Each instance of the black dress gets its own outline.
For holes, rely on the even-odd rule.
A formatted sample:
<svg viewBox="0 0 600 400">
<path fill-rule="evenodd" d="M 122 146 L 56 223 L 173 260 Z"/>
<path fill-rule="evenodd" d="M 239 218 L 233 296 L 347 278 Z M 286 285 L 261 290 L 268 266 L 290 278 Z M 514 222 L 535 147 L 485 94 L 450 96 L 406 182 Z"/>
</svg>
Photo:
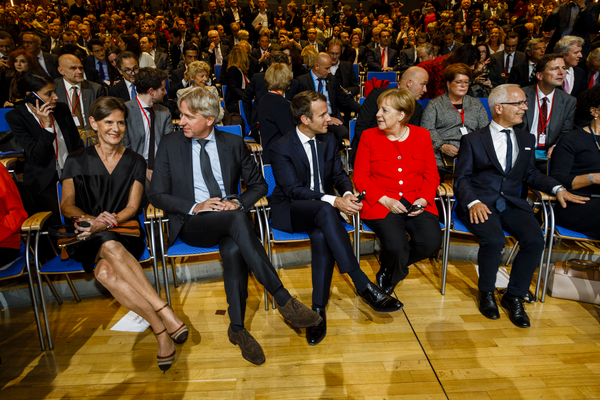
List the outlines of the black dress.
<svg viewBox="0 0 600 400">
<path fill-rule="evenodd" d="M 127 206 L 131 186 L 137 181 L 144 185 L 145 181 L 146 163 L 143 157 L 129 149 L 125 149 L 123 155 L 111 174 L 106 169 L 96 150 L 95 146 L 91 146 L 70 154 L 66 161 L 61 179 L 73 179 L 75 194 L 75 205 L 87 214 L 96 216 L 105 211 L 117 213 Z M 67 251 L 71 259 L 82 263 L 85 272 L 92 272 L 94 268 L 98 251 L 103 243 L 110 240 L 119 241 L 138 260 L 145 250 L 144 231 L 142 227 L 140 237 L 125 236 L 112 232 L 105 231 L 94 234 L 89 239 L 67 247 Z"/>
<path fill-rule="evenodd" d="M 567 190 L 572 191 L 572 182 L 576 176 L 600 172 L 600 152 L 591 133 L 586 132 L 581 126 L 562 136 L 552 154 L 549 175 L 558 180 Z M 600 206 L 600 185 L 593 184 L 573 191 L 575 194 L 591 198 L 584 204 L 568 203 L 567 207 L 563 208 L 558 204 L 554 207 L 554 211 L 557 225 L 576 231 L 600 240 L 600 214 L 598 210 Z M 596 136 L 598 143 L 600 143 L 600 137 Z"/>
</svg>

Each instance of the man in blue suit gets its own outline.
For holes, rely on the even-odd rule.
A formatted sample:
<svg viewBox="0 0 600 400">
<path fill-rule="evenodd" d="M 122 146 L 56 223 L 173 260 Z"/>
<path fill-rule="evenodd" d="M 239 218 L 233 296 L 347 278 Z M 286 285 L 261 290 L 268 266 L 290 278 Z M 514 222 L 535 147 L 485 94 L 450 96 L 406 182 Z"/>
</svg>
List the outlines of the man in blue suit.
<svg viewBox="0 0 600 400">
<path fill-rule="evenodd" d="M 555 195 L 562 206 L 566 208 L 566 201 L 584 203 L 587 199 L 570 193 L 555 179 L 542 174 L 535 166 L 535 137 L 529 133 L 514 127 L 522 122 L 523 116 L 528 108 L 525 93 L 516 84 L 506 84 L 493 89 L 488 100 L 493 119 L 489 126 L 462 137 L 454 175 L 455 179 L 454 188 L 457 201 L 456 213 L 459 219 L 473 234 L 481 239 L 478 255 L 479 275 L 479 310 L 487 318 L 496 319 L 500 317 L 494 294 L 496 277 L 505 243 L 504 230 L 519 240 L 520 249 L 514 261 L 507 291 L 502 298 L 501 305 L 507 309 L 511 322 L 519 327 L 525 328 L 531 325 L 523 306 L 523 298 L 527 293 L 534 273 L 544 248 L 544 239 L 531 207 L 520 195 L 522 185 L 526 182 L 529 186 Z"/>
<path fill-rule="evenodd" d="M 311 239 L 313 296 L 313 308 L 324 320 L 318 325 L 307 329 L 307 342 L 312 345 L 318 344 L 326 335 L 325 307 L 328 301 L 334 264 L 337 260 L 339 271 L 348 274 L 356 287 L 357 294 L 377 312 L 390 312 L 402 309 L 403 304 L 383 293 L 362 271 L 353 253 L 352 244 L 340 218 L 340 211 L 350 216 L 360 211 L 362 205 L 353 193 L 352 183 L 343 170 L 334 136 L 327 132 L 329 117 L 326 96 L 315 91 L 304 91 L 294 97 L 291 103 L 292 117 L 297 128 L 275 142 L 271 147 L 271 161 L 277 186 L 269 198 L 273 228 L 289 232 L 307 232 Z M 334 186 L 344 196 L 340 198 L 334 194 Z"/>
</svg>

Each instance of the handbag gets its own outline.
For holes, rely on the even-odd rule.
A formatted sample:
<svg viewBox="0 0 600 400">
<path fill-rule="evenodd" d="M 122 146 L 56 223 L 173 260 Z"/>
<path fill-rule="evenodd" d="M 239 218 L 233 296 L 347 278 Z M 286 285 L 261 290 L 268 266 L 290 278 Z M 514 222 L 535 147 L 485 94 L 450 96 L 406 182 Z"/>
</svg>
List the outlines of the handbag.
<svg viewBox="0 0 600 400">
<path fill-rule="evenodd" d="M 566 262 L 557 262 L 551 269 L 549 275 L 547 291 L 550 296 L 563 299 L 572 300 L 600 305 L 600 264 L 593 261 L 578 259 L 571 259 Z"/>
<path fill-rule="evenodd" d="M 81 240 L 77 238 L 79 232 L 75 233 L 75 225 L 55 225 L 49 227 L 48 232 L 50 235 L 57 238 L 57 244 L 61 251 L 61 259 L 65 262 L 68 258 L 68 254 L 66 251 L 66 247 L 73 244 L 81 242 Z M 141 233 L 139 222 L 135 220 L 130 220 L 111 228 L 107 229 L 101 232 L 114 232 L 126 236 L 130 236 L 139 237 Z"/>
</svg>

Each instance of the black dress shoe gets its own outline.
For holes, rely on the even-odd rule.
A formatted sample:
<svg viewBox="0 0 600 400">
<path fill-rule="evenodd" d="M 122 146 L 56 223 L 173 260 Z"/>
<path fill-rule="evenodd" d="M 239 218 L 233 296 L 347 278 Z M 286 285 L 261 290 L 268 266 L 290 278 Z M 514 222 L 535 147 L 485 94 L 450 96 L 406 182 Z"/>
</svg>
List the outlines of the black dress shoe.
<svg viewBox="0 0 600 400">
<path fill-rule="evenodd" d="M 403 309 L 403 304 L 399 301 L 386 294 L 378 287 L 370 281 L 364 291 L 357 291 L 357 295 L 359 295 L 375 312 L 386 313 L 397 311 Z"/>
<path fill-rule="evenodd" d="M 306 338 L 309 345 L 316 345 L 322 341 L 326 335 L 327 330 L 326 321 L 326 313 L 324 307 L 314 307 L 313 305 L 312 309 L 323 319 L 320 323 L 315 326 L 307 328 L 306 334 Z"/>
<path fill-rule="evenodd" d="M 494 292 L 483 292 L 479 291 L 479 310 L 486 318 L 493 319 L 499 319 L 500 316 L 495 296 Z"/>
<path fill-rule="evenodd" d="M 515 297 L 509 296 L 508 297 L 506 293 L 502 298 L 501 303 L 502 306 L 507 309 L 511 322 L 516 326 L 522 328 L 526 328 L 530 327 L 530 320 L 528 316 L 525 311 L 523 304 L 523 299 L 520 297 Z"/>
<path fill-rule="evenodd" d="M 393 270 L 385 269 L 381 268 L 376 275 L 376 284 L 385 294 L 390 295 L 394 292 L 394 289 L 396 285 L 391 283 L 392 275 Z"/>
</svg>

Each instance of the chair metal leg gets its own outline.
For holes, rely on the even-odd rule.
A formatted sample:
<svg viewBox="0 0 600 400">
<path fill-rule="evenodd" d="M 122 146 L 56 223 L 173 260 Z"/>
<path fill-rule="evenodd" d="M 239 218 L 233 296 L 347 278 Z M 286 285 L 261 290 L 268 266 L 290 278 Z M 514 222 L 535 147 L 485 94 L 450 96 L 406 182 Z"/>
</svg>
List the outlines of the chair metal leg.
<svg viewBox="0 0 600 400">
<path fill-rule="evenodd" d="M 517 251 L 519 243 L 520 242 L 516 241 L 510 253 L 505 265 L 508 267 L 508 266 L 514 255 Z"/>
<path fill-rule="evenodd" d="M 46 306 L 41 275 L 39 271 L 39 234 L 37 234 L 35 238 L 35 242 L 34 259 L 37 271 L 38 286 L 39 290 L 42 308 L 44 323 L 45 324 L 48 343 L 48 347 L 51 351 L 54 348 L 51 336 L 50 328 Z"/>
<path fill-rule="evenodd" d="M 31 268 L 30 240 L 31 234 L 32 233 L 28 233 L 26 241 L 26 248 L 25 257 L 29 288 L 31 297 L 32 305 L 34 313 L 40 344 L 42 351 L 46 350 L 44 337 L 38 310 L 37 303 L 37 299 L 35 293 L 34 285 L 32 277 Z"/>
<path fill-rule="evenodd" d="M 63 302 L 61 298 L 56 291 L 51 281 L 47 275 L 43 274 L 43 277 L 46 282 L 49 289 L 57 301 L 60 306 L 61 304 L 62 306 Z"/>
<path fill-rule="evenodd" d="M 273 261 L 272 247 L 270 229 L 268 222 L 268 215 L 266 210 L 265 208 L 263 215 L 265 224 L 266 234 L 265 232 L 265 237 L 267 244 L 267 251 L 269 260 L 275 269 Z M 276 310 L 276 302 L 273 296 L 271 296 L 272 298 L 272 308 Z M 267 301 L 265 301 L 265 310 L 268 311 L 269 307 Z"/>
<path fill-rule="evenodd" d="M 357 261 L 360 266 L 360 257 L 361 259 L 360 250 L 360 239 L 361 221 L 360 216 L 357 212 L 356 216 L 355 237 L 355 253 L 357 260 Z"/>
<path fill-rule="evenodd" d="M 261 213 L 261 209 L 257 209 L 256 212 L 256 221 L 258 222 L 260 238 L 264 248 L 265 239 L 265 235 L 262 216 Z M 264 288 L 264 292 L 265 310 L 268 310 L 269 306 L 268 305 L 269 298 L 268 297 L 268 292 L 266 288 Z"/>
<path fill-rule="evenodd" d="M 176 265 L 175 260 L 174 258 L 170 258 L 170 262 L 173 275 L 174 282 L 174 286 L 176 289 L 179 285 L 178 286 L 178 281 L 176 273 Z"/>
<path fill-rule="evenodd" d="M 550 205 L 549 209 L 550 213 L 550 219 L 549 217 L 550 223 L 549 232 L 550 238 L 548 246 L 548 250 L 547 254 L 545 271 L 544 276 L 544 280 L 542 289 L 541 302 L 544 303 L 545 301 L 545 297 L 547 288 L 547 284 L 550 270 L 550 263 L 552 252 L 552 248 L 554 239 L 555 221 L 553 209 Z"/>
<path fill-rule="evenodd" d="M 452 211 L 453 201 L 450 197 L 447 198 L 446 217 L 446 230 L 444 238 L 445 244 L 444 242 L 445 250 L 442 259 L 442 269 L 441 290 L 441 294 L 445 296 L 446 283 L 447 277 L 448 261 L 449 253 L 450 231 L 450 227 Z"/>
<path fill-rule="evenodd" d="M 166 257 L 164 249 L 164 240 L 162 226 L 163 226 L 162 222 L 162 218 L 158 218 L 159 234 L 159 238 L 161 250 L 161 258 L 163 270 L 163 274 L 165 286 L 165 290 L 167 299 L 167 304 L 171 307 L 171 299 L 169 286 L 168 279 L 168 268 L 166 260 Z"/>
<path fill-rule="evenodd" d="M 155 282 L 155 290 L 160 298 L 160 281 L 158 271 L 158 265 L 156 248 L 155 237 L 154 221 L 149 221 L 150 231 L 150 239 L 149 237 L 151 251 L 151 255 Z"/>
<path fill-rule="evenodd" d="M 539 294 L 541 283 L 541 278 L 544 268 L 544 258 L 547 246 L 550 239 L 549 236 L 549 227 L 548 212 L 545 201 L 541 200 L 541 209 L 543 213 L 544 229 L 544 240 L 545 246 L 540 258 L 537 281 L 536 282 L 536 287 L 534 297 L 535 302 L 539 301 Z M 547 205 L 551 206 L 550 204 Z"/>
<path fill-rule="evenodd" d="M 77 302 L 80 302 L 81 300 L 79 296 L 69 275 L 70 274 L 65 274 L 66 279 L 73 294 Z"/>
</svg>

